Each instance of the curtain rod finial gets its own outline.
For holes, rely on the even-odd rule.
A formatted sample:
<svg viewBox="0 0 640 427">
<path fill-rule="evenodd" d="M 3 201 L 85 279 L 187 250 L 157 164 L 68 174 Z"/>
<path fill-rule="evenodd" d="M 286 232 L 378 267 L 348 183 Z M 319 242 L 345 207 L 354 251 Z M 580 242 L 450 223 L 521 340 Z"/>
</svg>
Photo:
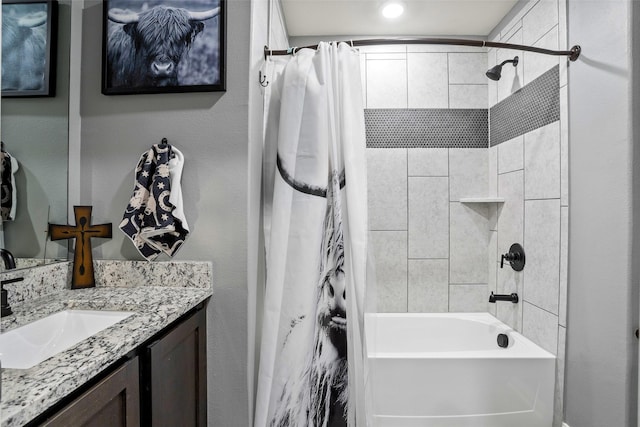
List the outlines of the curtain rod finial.
<svg viewBox="0 0 640 427">
<path fill-rule="evenodd" d="M 572 52 L 569 58 L 572 62 L 577 60 L 581 53 L 581 46 L 577 45 L 575 45 L 569 50 Z"/>
</svg>

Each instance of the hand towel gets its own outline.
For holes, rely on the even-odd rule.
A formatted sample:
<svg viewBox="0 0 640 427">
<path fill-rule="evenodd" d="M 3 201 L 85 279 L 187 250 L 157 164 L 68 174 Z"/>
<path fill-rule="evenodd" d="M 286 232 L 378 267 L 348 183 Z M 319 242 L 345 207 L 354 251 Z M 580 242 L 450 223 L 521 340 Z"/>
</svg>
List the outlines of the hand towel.
<svg viewBox="0 0 640 427">
<path fill-rule="evenodd" d="M 135 185 L 132 197 L 124 213 L 122 222 L 119 227 L 131 240 L 143 257 L 149 261 L 153 260 L 163 253 L 172 258 L 184 242 L 189 232 L 189 228 L 184 214 L 182 194 L 180 181 L 184 162 L 184 156 L 178 149 L 164 143 L 155 145 L 141 156 L 135 171 Z"/>
<path fill-rule="evenodd" d="M 10 221 L 15 219 L 17 202 L 17 194 L 15 182 L 15 174 L 19 167 L 17 160 L 4 150 L 4 142 L 0 151 L 1 157 L 1 168 L 0 172 L 1 184 L 1 199 L 0 216 L 2 221 Z"/>
</svg>

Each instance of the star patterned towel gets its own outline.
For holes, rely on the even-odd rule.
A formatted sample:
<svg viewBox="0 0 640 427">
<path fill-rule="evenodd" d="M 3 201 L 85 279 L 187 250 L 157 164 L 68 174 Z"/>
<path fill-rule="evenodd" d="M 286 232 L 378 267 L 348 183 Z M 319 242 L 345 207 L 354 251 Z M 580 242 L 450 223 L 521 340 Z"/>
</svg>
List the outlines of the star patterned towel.
<svg viewBox="0 0 640 427">
<path fill-rule="evenodd" d="M 154 144 L 151 149 L 142 154 L 135 171 L 135 186 L 132 197 L 125 211 L 119 227 L 131 240 L 142 256 L 151 261 L 163 253 L 172 258 L 184 242 L 189 232 L 188 224 L 184 215 L 182 195 L 180 180 L 184 163 L 184 157 L 178 149 L 168 144 Z"/>
<path fill-rule="evenodd" d="M 19 167 L 17 160 L 4 150 L 4 142 L 0 151 L 1 157 L 1 168 L 0 172 L 1 184 L 1 202 L 0 215 L 2 221 L 10 221 L 15 219 L 17 199 L 15 180 L 15 174 Z"/>
</svg>

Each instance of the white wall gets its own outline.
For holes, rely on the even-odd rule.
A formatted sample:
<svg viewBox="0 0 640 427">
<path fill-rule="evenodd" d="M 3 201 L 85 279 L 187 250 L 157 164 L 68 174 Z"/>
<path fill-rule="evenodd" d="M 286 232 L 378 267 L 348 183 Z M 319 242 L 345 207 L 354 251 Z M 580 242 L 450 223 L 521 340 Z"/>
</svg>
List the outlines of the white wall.
<svg viewBox="0 0 640 427">
<path fill-rule="evenodd" d="M 82 105 L 81 188 L 80 203 L 94 206 L 93 223 L 110 222 L 114 224 L 114 239 L 94 242 L 96 258 L 106 259 L 141 259 L 134 247 L 117 228 L 133 189 L 133 171 L 141 153 L 165 136 L 185 154 L 185 167 L 182 179 L 186 216 L 191 228 L 191 234 L 175 259 L 213 261 L 214 294 L 208 308 L 208 416 L 210 425 L 245 427 L 250 424 L 248 414 L 247 365 L 247 320 L 248 162 L 248 133 L 250 1 L 227 1 L 227 91 L 223 93 L 207 93 L 104 96 L 100 94 L 102 9 L 99 1 L 86 2 L 83 17 Z"/>
<path fill-rule="evenodd" d="M 638 258 L 633 256 L 632 241 L 634 232 L 633 179 L 638 170 L 632 125 L 638 121 L 631 115 L 633 96 L 639 94 L 632 84 L 632 52 L 637 53 L 637 46 L 631 44 L 631 29 L 637 30 L 637 18 L 632 20 L 632 1 L 569 1 L 569 43 L 579 43 L 583 49 L 582 55 L 569 69 L 570 171 L 570 194 L 569 277 L 566 394 L 565 403 L 567 424 L 573 427 L 621 426 L 632 427 L 637 425 L 637 341 L 633 332 L 638 326 Z"/>
</svg>

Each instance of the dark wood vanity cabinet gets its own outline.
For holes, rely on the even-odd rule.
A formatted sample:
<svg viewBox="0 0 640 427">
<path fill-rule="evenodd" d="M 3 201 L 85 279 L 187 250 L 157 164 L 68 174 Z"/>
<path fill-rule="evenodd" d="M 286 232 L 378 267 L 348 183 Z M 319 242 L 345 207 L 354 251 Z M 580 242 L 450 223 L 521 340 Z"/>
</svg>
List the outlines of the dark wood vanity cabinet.
<svg viewBox="0 0 640 427">
<path fill-rule="evenodd" d="M 189 426 L 206 426 L 206 323 L 205 310 L 202 309 L 147 346 L 141 373 L 144 386 L 142 405 L 142 425 L 160 427 Z"/>
<path fill-rule="evenodd" d="M 148 426 L 187 427 L 206 426 L 206 395 L 206 313 L 204 304 L 162 331 L 149 341 L 130 353 L 131 358 L 91 386 L 87 386 L 66 399 L 46 414 L 31 422 L 28 426 L 67 427 L 73 426 L 94 427 L 125 427 Z"/>
<path fill-rule="evenodd" d="M 116 427 L 136 427 L 140 425 L 139 363 L 137 357 L 128 361 L 95 385 L 41 425 L 48 427 L 67 427 L 72 426 L 95 427 L 111 426 Z"/>
</svg>

